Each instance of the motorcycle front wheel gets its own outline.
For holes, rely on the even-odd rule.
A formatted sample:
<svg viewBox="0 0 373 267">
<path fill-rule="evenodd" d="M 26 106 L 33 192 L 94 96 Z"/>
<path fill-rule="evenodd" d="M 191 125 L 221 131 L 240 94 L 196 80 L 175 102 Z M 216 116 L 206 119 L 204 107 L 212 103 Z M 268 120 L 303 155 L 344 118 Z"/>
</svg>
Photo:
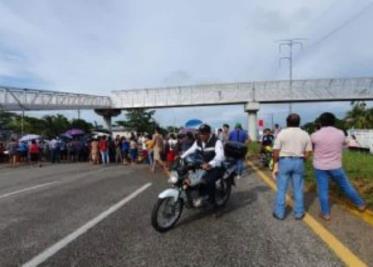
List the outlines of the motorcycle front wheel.
<svg viewBox="0 0 373 267">
<path fill-rule="evenodd" d="M 154 206 L 152 211 L 151 222 L 154 229 L 161 233 L 165 232 L 169 230 L 176 224 L 180 217 L 182 213 L 183 209 L 183 203 L 182 199 L 175 200 L 173 197 L 166 197 L 168 198 L 159 199 Z"/>
</svg>

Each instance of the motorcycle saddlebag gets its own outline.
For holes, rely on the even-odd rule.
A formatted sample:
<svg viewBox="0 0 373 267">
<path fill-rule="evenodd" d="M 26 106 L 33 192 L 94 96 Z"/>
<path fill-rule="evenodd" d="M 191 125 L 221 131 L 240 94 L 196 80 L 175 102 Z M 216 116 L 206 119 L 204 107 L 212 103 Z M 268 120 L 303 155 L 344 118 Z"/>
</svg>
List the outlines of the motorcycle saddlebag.
<svg viewBox="0 0 373 267">
<path fill-rule="evenodd" d="M 237 159 L 244 159 L 246 155 L 247 151 L 247 147 L 246 145 L 239 142 L 229 141 L 231 142 L 227 142 L 224 146 L 224 149 L 225 157 Z"/>
</svg>

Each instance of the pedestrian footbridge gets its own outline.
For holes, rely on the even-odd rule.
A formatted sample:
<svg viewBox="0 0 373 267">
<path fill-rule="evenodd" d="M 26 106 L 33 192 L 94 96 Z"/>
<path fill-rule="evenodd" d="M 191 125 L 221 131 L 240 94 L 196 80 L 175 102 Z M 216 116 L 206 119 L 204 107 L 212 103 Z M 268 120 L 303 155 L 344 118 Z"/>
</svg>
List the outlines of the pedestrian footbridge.
<svg viewBox="0 0 373 267">
<path fill-rule="evenodd" d="M 249 102 L 268 103 L 314 102 L 327 101 L 373 100 L 373 78 L 352 78 L 348 79 L 328 79 L 296 80 L 291 82 L 287 81 L 265 81 L 241 83 L 212 84 L 206 85 L 184 86 L 178 86 L 161 88 L 138 89 L 115 91 L 112 92 L 112 97 L 113 105 L 117 108 L 151 108 L 174 107 L 190 106 L 213 105 L 238 104 L 245 104 Z"/>
<path fill-rule="evenodd" d="M 107 96 L 100 96 L 84 94 L 73 93 L 53 91 L 34 89 L 7 87 L 0 87 L 0 109 L 11 111 L 40 110 L 55 110 L 90 109 L 111 108 L 112 106 L 111 98 Z"/>
<path fill-rule="evenodd" d="M 130 89 L 111 92 L 111 96 L 99 96 L 30 89 L 25 89 L 10 87 L 0 87 L 0 108 L 7 110 L 55 110 L 78 109 L 94 109 L 105 118 L 109 125 L 111 116 L 119 113 L 122 109 L 145 108 L 159 108 L 216 105 L 223 105 L 240 104 L 245 105 L 245 110 L 248 114 L 250 135 L 255 139 L 256 133 L 256 115 L 261 103 L 296 103 L 307 102 L 342 101 L 373 100 L 373 77 L 360 78 L 316 79 L 285 81 L 261 81 L 185 86 L 177 86 L 158 88 Z"/>
</svg>

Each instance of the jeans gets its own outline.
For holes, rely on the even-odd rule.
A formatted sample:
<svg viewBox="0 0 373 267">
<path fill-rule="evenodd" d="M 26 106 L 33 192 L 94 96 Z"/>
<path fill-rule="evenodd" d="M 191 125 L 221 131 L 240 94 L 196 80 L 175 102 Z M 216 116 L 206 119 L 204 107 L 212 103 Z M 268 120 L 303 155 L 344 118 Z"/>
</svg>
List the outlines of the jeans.
<svg viewBox="0 0 373 267">
<path fill-rule="evenodd" d="M 151 167 L 153 164 L 153 151 L 148 151 L 148 156 L 147 154 L 148 158 L 148 162 Z"/>
<path fill-rule="evenodd" d="M 237 159 L 236 165 L 236 169 L 237 175 L 242 175 L 244 168 L 244 161 L 240 159 L 238 161 Z"/>
<path fill-rule="evenodd" d="M 138 152 L 137 149 L 130 149 L 130 154 L 131 160 L 132 162 L 136 162 L 138 156 Z"/>
<path fill-rule="evenodd" d="M 60 150 L 58 149 L 52 149 L 51 152 L 51 161 L 52 163 L 59 162 L 60 162 Z"/>
<path fill-rule="evenodd" d="M 100 151 L 102 161 L 102 165 L 103 163 L 104 165 L 109 163 L 109 152 L 107 151 Z"/>
<path fill-rule="evenodd" d="M 123 161 L 122 154 L 120 148 L 116 148 L 115 153 L 115 162 L 118 163 L 122 163 Z"/>
<path fill-rule="evenodd" d="M 302 217 L 304 213 L 304 201 L 303 197 L 304 177 L 304 158 L 294 158 L 286 157 L 284 158 L 280 158 L 279 163 L 279 172 L 277 176 L 277 192 L 275 202 L 275 206 L 274 213 L 277 217 L 281 218 L 285 218 L 286 198 L 286 194 L 288 186 L 289 180 L 292 184 L 294 200 L 294 214 L 296 218 Z"/>
<path fill-rule="evenodd" d="M 208 195 L 210 203 L 214 205 L 215 206 L 216 183 L 216 182 L 224 173 L 224 172 L 223 168 L 219 167 L 215 167 L 207 171 L 203 178 L 204 179 L 206 183 L 206 188 L 205 186 L 206 192 L 207 196 Z"/>
<path fill-rule="evenodd" d="M 345 194 L 356 206 L 360 206 L 364 204 L 364 202 L 357 192 L 351 184 L 342 167 L 338 169 L 330 170 L 323 170 L 315 169 L 315 173 L 317 180 L 318 190 L 318 194 L 320 203 L 321 211 L 323 215 L 330 215 L 329 195 L 329 177 L 340 187 Z"/>
</svg>

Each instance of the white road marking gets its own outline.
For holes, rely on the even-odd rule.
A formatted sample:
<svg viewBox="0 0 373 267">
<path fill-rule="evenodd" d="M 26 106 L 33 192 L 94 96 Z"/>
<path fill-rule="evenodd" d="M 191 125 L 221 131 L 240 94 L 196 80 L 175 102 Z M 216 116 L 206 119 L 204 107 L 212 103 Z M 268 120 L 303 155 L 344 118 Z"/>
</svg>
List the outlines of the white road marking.
<svg viewBox="0 0 373 267">
<path fill-rule="evenodd" d="M 116 211 L 140 194 L 152 185 L 152 183 L 147 183 L 140 188 L 135 191 L 131 194 L 123 199 L 82 226 L 50 247 L 45 250 L 21 266 L 26 267 L 32 267 L 37 266 L 45 261 L 52 256 L 65 247 L 70 243 L 86 232 L 97 224 Z"/>
<path fill-rule="evenodd" d="M 12 192 L 1 195 L 0 194 L 0 199 L 1 199 L 15 195 L 21 193 L 34 190 L 51 185 L 56 183 L 60 183 L 57 181 L 52 181 L 54 182 L 50 182 L 26 188 Z"/>
</svg>

